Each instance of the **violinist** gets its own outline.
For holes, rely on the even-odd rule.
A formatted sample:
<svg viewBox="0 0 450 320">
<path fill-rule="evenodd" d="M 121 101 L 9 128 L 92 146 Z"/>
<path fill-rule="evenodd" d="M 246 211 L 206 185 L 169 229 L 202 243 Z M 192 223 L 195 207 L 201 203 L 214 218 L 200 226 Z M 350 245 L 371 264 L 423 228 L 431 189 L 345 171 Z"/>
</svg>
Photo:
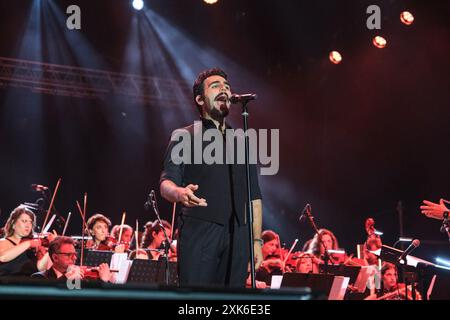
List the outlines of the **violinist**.
<svg viewBox="0 0 450 320">
<path fill-rule="evenodd" d="M 146 250 L 150 260 L 159 260 L 159 257 L 164 253 L 163 246 L 166 240 L 165 235 L 163 229 L 157 219 L 153 222 L 147 222 L 145 226 L 145 230 L 142 239 L 142 244 L 141 248 Z M 170 223 L 165 220 L 161 220 L 166 233 L 170 240 L 171 237 L 171 227 Z M 169 259 L 172 252 L 169 250 Z"/>
<path fill-rule="evenodd" d="M 77 257 L 74 240 L 69 237 L 62 236 L 58 236 L 50 243 L 48 252 L 53 263 L 52 267 L 45 271 L 34 273 L 32 276 L 33 278 L 42 279 L 63 281 L 67 281 L 67 279 L 85 279 L 86 268 L 77 266 L 75 264 Z M 113 282 L 113 276 L 111 273 L 107 264 L 101 264 L 98 269 L 98 278 L 104 282 Z"/>
<path fill-rule="evenodd" d="M 263 241 L 262 251 L 263 255 L 263 261 L 260 266 L 260 267 L 256 272 L 256 280 L 265 282 L 269 286 L 271 282 L 272 275 L 279 275 L 283 274 L 283 262 L 281 258 L 281 251 L 279 239 L 279 235 L 275 232 L 271 230 L 266 230 L 261 233 L 261 238 Z"/>
<path fill-rule="evenodd" d="M 69 266 L 75 264 L 77 256 L 74 245 L 74 240 L 68 237 L 58 236 L 50 243 L 48 252 L 49 256 L 53 263 L 51 268 L 47 270 L 35 273 L 31 276 L 34 278 L 42 278 L 50 280 L 61 280 L 65 281 L 70 277 L 66 274 Z"/>
<path fill-rule="evenodd" d="M 42 244 L 41 239 L 32 239 L 33 231 L 36 222 L 36 218 L 33 212 L 21 205 L 14 209 L 11 213 L 5 225 L 5 238 L 0 240 L 0 276 L 10 275 L 15 276 L 29 276 L 35 272 L 46 270 L 51 263 L 49 256 Z M 49 241 L 53 240 L 54 234 L 47 234 Z"/>
<path fill-rule="evenodd" d="M 365 300 L 412 300 L 412 295 L 410 289 L 406 288 L 404 284 L 398 282 L 398 276 L 397 267 L 393 264 L 385 262 L 382 267 L 381 272 L 381 290 L 377 293 L 373 295 L 368 296 Z M 421 300 L 421 296 L 417 293 L 416 299 Z"/>
<path fill-rule="evenodd" d="M 306 251 L 312 254 L 321 260 L 321 264 L 325 262 L 325 250 L 338 250 L 339 248 L 338 242 L 336 237 L 330 230 L 326 229 L 320 229 L 318 234 L 317 234 L 310 240 Z M 344 262 L 345 258 L 340 255 L 330 254 L 330 259 L 329 263 L 334 264 L 340 264 Z"/>
<path fill-rule="evenodd" d="M 85 248 L 95 250 L 114 251 L 118 253 L 124 252 L 124 246 L 120 245 L 114 246 L 114 240 L 109 237 L 109 229 L 111 226 L 111 221 L 105 216 L 101 214 L 97 213 L 88 219 L 87 224 L 88 233 L 92 236 L 92 240 L 88 240 Z"/>
<path fill-rule="evenodd" d="M 318 268 L 318 261 L 316 257 L 312 254 L 310 253 L 304 252 L 299 255 L 298 254 L 297 260 L 296 271 L 299 273 L 315 273 L 313 274 L 319 273 Z"/>
<path fill-rule="evenodd" d="M 121 225 L 116 225 L 112 228 L 111 233 L 113 242 L 117 245 L 118 245 L 122 244 L 124 247 L 124 251 L 128 251 L 130 248 L 131 240 L 133 236 L 133 228 L 130 226 L 126 224 L 122 225 L 122 230 L 121 239 L 119 239 Z"/>
</svg>

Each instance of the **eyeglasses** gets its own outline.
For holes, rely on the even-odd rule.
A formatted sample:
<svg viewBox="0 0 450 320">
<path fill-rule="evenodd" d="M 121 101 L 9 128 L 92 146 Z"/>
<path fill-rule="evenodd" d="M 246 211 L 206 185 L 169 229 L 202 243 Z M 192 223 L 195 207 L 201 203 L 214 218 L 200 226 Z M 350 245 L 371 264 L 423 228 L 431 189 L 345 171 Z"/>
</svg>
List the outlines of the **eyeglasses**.
<svg viewBox="0 0 450 320">
<path fill-rule="evenodd" d="M 70 257 L 75 256 L 76 258 L 77 254 L 76 252 L 68 252 L 66 253 L 62 252 L 60 252 L 55 254 L 59 254 L 67 256 L 65 257 Z"/>
</svg>

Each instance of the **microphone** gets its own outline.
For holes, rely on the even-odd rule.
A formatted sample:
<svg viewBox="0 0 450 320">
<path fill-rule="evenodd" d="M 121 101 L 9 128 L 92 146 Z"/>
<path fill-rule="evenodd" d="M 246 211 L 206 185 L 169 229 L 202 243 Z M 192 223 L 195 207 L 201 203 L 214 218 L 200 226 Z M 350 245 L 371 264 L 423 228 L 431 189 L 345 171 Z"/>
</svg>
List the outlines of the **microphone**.
<svg viewBox="0 0 450 320">
<path fill-rule="evenodd" d="M 154 194 L 154 190 L 151 190 L 150 194 L 149 194 L 145 203 L 144 204 L 144 209 L 146 210 L 150 210 L 151 208 L 152 201 Z"/>
<path fill-rule="evenodd" d="M 31 184 L 31 186 L 30 186 L 32 190 L 39 192 L 48 190 L 48 187 L 47 187 L 43 185 L 35 184 Z"/>
<path fill-rule="evenodd" d="M 153 207 L 156 202 L 156 195 L 154 190 L 151 190 L 150 194 L 148 196 L 147 200 L 144 205 L 145 210 L 149 210 Z"/>
<path fill-rule="evenodd" d="M 401 255 L 398 260 L 400 263 L 400 261 L 404 260 L 405 257 L 415 249 L 420 246 L 420 241 L 418 239 L 414 239 L 410 245 L 408 247 Z"/>
<path fill-rule="evenodd" d="M 153 204 L 156 200 L 156 195 L 154 190 L 152 189 L 150 193 L 150 199 L 152 202 Z"/>
<path fill-rule="evenodd" d="M 311 209 L 311 205 L 310 204 L 306 204 L 299 218 L 300 223 L 301 221 L 302 223 L 304 219 L 305 219 L 308 214 L 308 213 Z"/>
<path fill-rule="evenodd" d="M 236 104 L 242 102 L 242 103 L 246 103 L 252 100 L 256 100 L 257 96 L 258 95 L 254 94 L 250 93 L 251 94 L 233 94 L 230 98 L 231 105 L 232 104 Z"/>
</svg>

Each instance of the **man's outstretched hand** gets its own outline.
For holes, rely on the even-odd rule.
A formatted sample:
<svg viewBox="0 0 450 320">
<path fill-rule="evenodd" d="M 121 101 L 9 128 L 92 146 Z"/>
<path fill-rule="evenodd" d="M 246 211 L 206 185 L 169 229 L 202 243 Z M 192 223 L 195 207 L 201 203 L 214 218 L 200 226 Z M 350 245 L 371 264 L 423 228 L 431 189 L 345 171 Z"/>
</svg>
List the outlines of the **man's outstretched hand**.
<svg viewBox="0 0 450 320">
<path fill-rule="evenodd" d="M 193 193 L 199 189 L 198 185 L 189 184 L 189 185 L 184 188 L 181 188 L 181 187 L 177 189 L 177 200 L 185 206 L 188 207 L 196 207 L 198 206 L 204 207 L 208 206 L 206 200 L 202 198 L 199 198 Z"/>
<path fill-rule="evenodd" d="M 425 200 L 424 199 L 423 204 L 425 204 L 420 207 L 422 214 L 423 214 L 428 217 L 431 218 L 442 220 L 443 218 L 444 212 L 449 211 L 449 209 L 445 206 L 444 201 L 442 198 L 439 203 L 434 203 L 430 201 Z"/>
</svg>

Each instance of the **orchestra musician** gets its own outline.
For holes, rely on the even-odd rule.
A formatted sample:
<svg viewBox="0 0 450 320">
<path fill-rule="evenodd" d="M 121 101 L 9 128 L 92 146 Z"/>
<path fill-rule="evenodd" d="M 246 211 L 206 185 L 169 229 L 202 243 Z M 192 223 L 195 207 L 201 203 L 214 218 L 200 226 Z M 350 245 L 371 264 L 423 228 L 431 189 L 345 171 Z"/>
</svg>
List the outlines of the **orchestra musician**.
<svg viewBox="0 0 450 320">
<path fill-rule="evenodd" d="M 10 275 L 15 276 L 29 276 L 36 272 L 46 270 L 51 263 L 47 250 L 42 244 L 41 238 L 33 239 L 33 231 L 35 227 L 36 219 L 35 214 L 24 206 L 20 205 L 12 211 L 5 225 L 5 238 L 0 240 L 0 276 Z M 49 241 L 54 240 L 55 234 L 47 233 L 46 236 Z"/>
<path fill-rule="evenodd" d="M 385 262 L 381 269 L 381 290 L 377 293 L 369 296 L 364 300 L 412 300 L 412 293 L 410 288 L 406 288 L 404 284 L 398 282 L 398 276 L 397 267 L 393 264 Z M 421 300 L 420 294 L 416 291 L 416 299 Z"/>
<path fill-rule="evenodd" d="M 315 273 L 313 274 L 319 273 L 318 264 L 318 259 L 312 254 L 307 252 L 303 252 L 297 256 L 296 272 L 301 273 Z"/>
<path fill-rule="evenodd" d="M 309 242 L 305 251 L 311 253 L 320 260 L 320 263 L 324 263 L 325 255 L 325 250 L 338 250 L 339 246 L 338 241 L 334 234 L 329 230 L 324 228 L 319 230 L 319 233 L 314 236 Z M 330 254 L 330 259 L 329 263 L 334 264 L 341 264 L 347 259 L 341 255 Z"/>
<path fill-rule="evenodd" d="M 87 222 L 87 232 L 93 237 L 86 242 L 86 249 L 99 250 L 110 251 L 114 251 L 117 253 L 123 253 L 125 250 L 125 246 L 122 244 L 115 245 L 115 242 L 113 238 L 109 236 L 109 229 L 111 226 L 111 220 L 102 214 L 98 213 L 90 217 Z"/>
<path fill-rule="evenodd" d="M 263 260 L 260 266 L 256 272 L 256 280 L 264 282 L 270 286 L 271 282 L 272 275 L 279 275 L 283 274 L 284 270 L 280 245 L 279 236 L 277 233 L 271 230 L 266 230 L 261 233 L 261 238 L 263 241 L 262 252 L 263 256 Z"/>
<path fill-rule="evenodd" d="M 126 224 L 122 225 L 122 230 L 121 239 L 119 239 L 121 225 L 115 225 L 111 230 L 111 236 L 113 237 L 113 241 L 115 245 L 122 244 L 124 245 L 124 250 L 127 251 L 130 249 L 130 246 L 133 235 L 133 231 L 134 231 L 132 227 Z"/>
<path fill-rule="evenodd" d="M 146 250 L 149 260 L 159 260 L 160 256 L 164 253 L 164 244 L 166 240 L 164 232 L 158 220 L 154 220 L 146 223 L 144 232 L 141 243 L 142 243 L 141 248 Z M 169 239 L 171 238 L 171 227 L 170 223 L 165 220 L 161 220 L 162 224 Z M 169 259 L 170 257 L 173 251 L 169 251 Z"/>
<path fill-rule="evenodd" d="M 75 266 L 77 255 L 75 248 L 74 240 L 69 237 L 61 236 L 57 236 L 51 243 L 50 241 L 48 252 L 53 263 L 52 267 L 47 270 L 35 273 L 32 276 L 33 278 L 50 280 L 65 281 L 68 279 L 78 279 L 82 280 L 85 279 L 85 273 L 88 268 Z M 102 263 L 96 269 L 98 273 L 98 278 L 104 282 L 114 282 L 114 277 L 106 263 Z"/>
</svg>

